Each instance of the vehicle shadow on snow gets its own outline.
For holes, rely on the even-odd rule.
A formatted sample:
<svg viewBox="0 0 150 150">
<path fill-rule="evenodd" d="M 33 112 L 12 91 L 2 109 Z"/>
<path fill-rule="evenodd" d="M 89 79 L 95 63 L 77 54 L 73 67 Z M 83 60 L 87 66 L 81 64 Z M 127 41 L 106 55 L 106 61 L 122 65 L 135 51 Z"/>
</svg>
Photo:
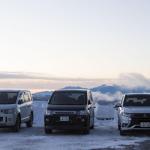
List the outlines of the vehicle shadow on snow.
<svg viewBox="0 0 150 150">
<path fill-rule="evenodd" d="M 144 131 L 131 131 L 127 132 L 127 136 L 137 136 L 135 137 L 139 136 L 137 137 L 143 137 L 148 136 L 149 138 L 150 134 L 150 130 L 146 130 Z"/>
</svg>

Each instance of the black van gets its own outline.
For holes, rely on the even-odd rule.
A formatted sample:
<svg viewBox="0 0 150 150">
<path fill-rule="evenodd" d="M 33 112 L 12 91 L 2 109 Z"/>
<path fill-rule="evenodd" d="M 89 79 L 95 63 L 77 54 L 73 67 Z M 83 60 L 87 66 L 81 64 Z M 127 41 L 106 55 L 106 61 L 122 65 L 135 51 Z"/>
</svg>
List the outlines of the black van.
<svg viewBox="0 0 150 150">
<path fill-rule="evenodd" d="M 89 133 L 89 130 L 94 128 L 94 105 L 92 95 L 90 90 L 84 90 L 86 89 L 82 90 L 63 90 L 55 91 L 48 102 L 48 106 L 46 111 L 44 119 L 45 125 L 45 132 L 46 134 L 51 133 L 53 129 L 60 130 L 79 130 L 83 132 L 84 133 Z"/>
</svg>

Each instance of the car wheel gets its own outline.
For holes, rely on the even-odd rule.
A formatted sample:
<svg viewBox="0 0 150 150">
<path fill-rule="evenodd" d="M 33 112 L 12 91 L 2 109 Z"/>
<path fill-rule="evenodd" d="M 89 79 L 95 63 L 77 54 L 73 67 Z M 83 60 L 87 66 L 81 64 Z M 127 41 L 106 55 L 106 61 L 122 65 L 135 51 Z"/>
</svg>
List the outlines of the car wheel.
<svg viewBox="0 0 150 150">
<path fill-rule="evenodd" d="M 48 134 L 52 133 L 52 130 L 50 129 L 45 128 L 45 133 Z"/>
<path fill-rule="evenodd" d="M 30 116 L 30 119 L 27 123 L 26 121 L 26 126 L 30 128 L 31 127 L 33 126 L 33 111 Z"/>
<path fill-rule="evenodd" d="M 120 129 L 120 135 L 122 136 L 126 136 L 127 135 L 127 131 L 122 131 L 124 130 Z"/>
<path fill-rule="evenodd" d="M 90 116 L 89 119 L 87 123 L 87 128 L 83 130 L 84 135 L 85 134 L 89 134 L 90 130 Z"/>
<path fill-rule="evenodd" d="M 93 124 L 90 128 L 90 129 L 94 129 L 94 122 Z"/>
<path fill-rule="evenodd" d="M 21 118 L 18 114 L 17 120 L 16 118 L 16 122 L 14 128 L 13 127 L 14 132 L 19 132 L 19 131 L 21 127 Z"/>
<path fill-rule="evenodd" d="M 119 121 L 118 122 L 118 128 L 119 132 L 121 129 L 121 125 Z"/>
<path fill-rule="evenodd" d="M 84 131 L 83 129 L 83 134 L 89 134 L 90 133 L 90 129 L 85 129 Z"/>
<path fill-rule="evenodd" d="M 90 129 L 94 129 L 94 116 L 93 118 L 93 124 L 90 128 Z"/>
<path fill-rule="evenodd" d="M 94 125 L 93 124 L 90 128 L 90 129 L 94 129 Z"/>
</svg>

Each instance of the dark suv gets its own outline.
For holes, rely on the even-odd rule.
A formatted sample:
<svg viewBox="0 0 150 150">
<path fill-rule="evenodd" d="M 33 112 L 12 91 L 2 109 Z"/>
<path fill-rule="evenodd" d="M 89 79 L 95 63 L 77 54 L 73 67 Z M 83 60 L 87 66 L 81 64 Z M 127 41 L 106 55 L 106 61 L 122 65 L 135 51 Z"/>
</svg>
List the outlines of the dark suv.
<svg viewBox="0 0 150 150">
<path fill-rule="evenodd" d="M 58 90 L 60 91 L 55 91 L 52 95 L 49 101 L 48 100 L 48 105 L 44 119 L 45 125 L 45 133 L 51 133 L 53 129 L 62 130 L 79 130 L 83 132 L 84 133 L 89 133 L 90 128 L 94 128 L 94 105 L 92 96 L 91 91 L 87 90 Z"/>
</svg>

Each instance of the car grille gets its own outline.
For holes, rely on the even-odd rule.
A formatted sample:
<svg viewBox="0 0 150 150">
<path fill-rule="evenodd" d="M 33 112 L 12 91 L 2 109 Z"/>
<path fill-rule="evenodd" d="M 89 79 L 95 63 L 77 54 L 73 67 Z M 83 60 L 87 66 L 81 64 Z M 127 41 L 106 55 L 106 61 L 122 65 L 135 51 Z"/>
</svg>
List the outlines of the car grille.
<svg viewBox="0 0 150 150">
<path fill-rule="evenodd" d="M 146 118 L 150 118 L 150 113 L 138 113 L 136 114 L 132 114 L 131 117 L 134 118 L 143 118 L 141 119 Z"/>
<path fill-rule="evenodd" d="M 131 117 L 132 118 L 131 121 L 130 126 L 137 125 L 137 127 L 140 127 L 140 123 L 143 122 L 150 122 L 150 113 L 145 113 L 141 114 L 143 113 L 140 113 L 136 114 L 132 114 Z"/>
<path fill-rule="evenodd" d="M 77 115 L 70 115 L 69 117 L 69 121 L 68 122 L 64 122 L 60 121 L 60 117 L 56 115 L 54 116 L 50 119 L 51 124 L 54 125 L 75 125 L 82 124 L 86 125 L 86 121 L 84 122 L 81 121 L 82 118 L 80 117 L 75 116 Z M 87 119 L 85 118 L 84 118 L 85 120 Z"/>
<path fill-rule="evenodd" d="M 72 115 L 76 114 L 76 111 L 56 111 L 52 114 L 61 115 Z"/>
</svg>

